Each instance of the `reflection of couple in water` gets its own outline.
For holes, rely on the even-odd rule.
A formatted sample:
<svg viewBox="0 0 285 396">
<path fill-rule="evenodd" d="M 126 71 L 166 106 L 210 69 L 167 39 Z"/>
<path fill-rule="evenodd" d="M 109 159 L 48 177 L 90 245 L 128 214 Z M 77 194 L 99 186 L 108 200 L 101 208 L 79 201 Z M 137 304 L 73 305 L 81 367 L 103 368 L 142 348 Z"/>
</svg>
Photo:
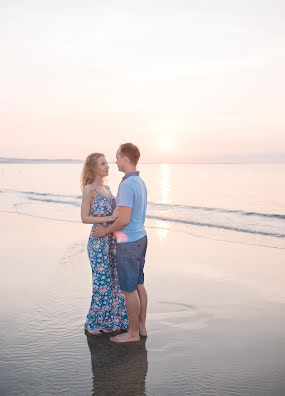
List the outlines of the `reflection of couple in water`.
<svg viewBox="0 0 285 396">
<path fill-rule="evenodd" d="M 90 336 L 87 331 L 87 340 L 91 355 L 91 360 L 93 376 L 93 396 L 107 395 L 126 396 L 145 396 L 145 381 L 148 367 L 147 356 L 147 352 L 145 347 L 146 337 L 142 337 L 139 342 L 121 343 L 114 343 L 110 342 L 108 336 L 104 335 L 98 336 Z"/>
<path fill-rule="evenodd" d="M 140 155 L 139 149 L 130 143 L 120 145 L 116 155 L 118 169 L 125 174 L 119 186 L 117 195 L 115 200 L 109 187 L 104 184 L 104 179 L 108 174 L 109 167 L 104 155 L 100 153 L 95 153 L 88 156 L 85 162 L 81 178 L 83 192 L 82 199 L 81 215 L 83 223 L 93 224 L 88 243 L 88 253 L 92 270 L 92 282 L 93 290 L 91 304 L 85 324 L 85 328 L 88 335 L 97 335 L 105 339 L 102 333 L 113 333 L 109 340 L 116 343 L 123 343 L 140 341 L 140 336 L 147 336 L 146 325 L 147 294 L 144 285 L 144 267 L 147 244 L 147 237 L 144 225 L 147 201 L 147 192 L 145 184 L 136 168 Z M 113 334 L 121 330 L 128 330 L 118 334 Z"/>
</svg>

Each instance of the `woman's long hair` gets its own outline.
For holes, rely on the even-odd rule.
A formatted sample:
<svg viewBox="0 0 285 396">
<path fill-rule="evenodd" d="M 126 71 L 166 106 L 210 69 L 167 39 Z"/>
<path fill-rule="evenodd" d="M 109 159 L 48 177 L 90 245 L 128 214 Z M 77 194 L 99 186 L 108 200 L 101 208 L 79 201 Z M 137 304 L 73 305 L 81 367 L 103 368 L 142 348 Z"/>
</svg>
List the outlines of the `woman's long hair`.
<svg viewBox="0 0 285 396">
<path fill-rule="evenodd" d="M 81 189 L 83 190 L 86 185 L 89 184 L 93 183 L 96 176 L 97 161 L 99 157 L 104 156 L 104 154 L 100 153 L 91 153 L 93 154 L 89 154 L 84 163 L 83 169 L 81 175 Z"/>
</svg>

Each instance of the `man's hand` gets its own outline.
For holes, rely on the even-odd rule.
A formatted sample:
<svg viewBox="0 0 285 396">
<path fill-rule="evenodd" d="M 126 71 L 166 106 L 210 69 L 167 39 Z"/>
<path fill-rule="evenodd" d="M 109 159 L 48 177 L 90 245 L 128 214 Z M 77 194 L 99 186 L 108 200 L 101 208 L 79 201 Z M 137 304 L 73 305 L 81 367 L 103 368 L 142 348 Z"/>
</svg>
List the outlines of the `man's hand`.
<svg viewBox="0 0 285 396">
<path fill-rule="evenodd" d="M 100 226 L 97 228 L 92 230 L 91 234 L 93 238 L 97 238 L 105 236 L 109 233 L 107 233 L 107 228 L 104 226 Z"/>
</svg>

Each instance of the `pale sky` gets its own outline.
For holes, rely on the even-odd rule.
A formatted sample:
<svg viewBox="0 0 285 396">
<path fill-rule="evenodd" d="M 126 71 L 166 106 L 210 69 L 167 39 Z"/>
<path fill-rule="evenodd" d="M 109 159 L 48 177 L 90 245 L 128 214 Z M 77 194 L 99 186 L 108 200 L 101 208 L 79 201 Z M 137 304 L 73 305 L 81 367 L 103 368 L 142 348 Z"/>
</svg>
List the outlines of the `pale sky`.
<svg viewBox="0 0 285 396">
<path fill-rule="evenodd" d="M 145 162 L 189 162 L 227 156 L 250 157 L 285 153 L 285 22 L 285 2 L 281 0 L 164 0 L 140 1 L 132 0 L 52 1 L 0 0 L 0 89 L 1 157 L 54 158 L 67 158 L 84 159 L 89 152 L 104 152 L 109 160 L 113 160 L 119 143 L 130 141 L 139 145 Z"/>
</svg>

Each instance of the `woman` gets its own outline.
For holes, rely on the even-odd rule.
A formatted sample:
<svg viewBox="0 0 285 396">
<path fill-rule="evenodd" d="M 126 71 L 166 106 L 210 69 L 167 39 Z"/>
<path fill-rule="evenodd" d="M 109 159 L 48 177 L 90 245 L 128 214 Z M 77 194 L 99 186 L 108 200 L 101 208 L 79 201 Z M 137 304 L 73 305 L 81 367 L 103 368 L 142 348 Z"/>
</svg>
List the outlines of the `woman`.
<svg viewBox="0 0 285 396">
<path fill-rule="evenodd" d="M 110 332 L 128 328 L 129 326 L 124 294 L 120 291 L 117 270 L 115 264 L 116 242 L 112 234 L 101 238 L 93 238 L 90 233 L 87 249 L 92 271 L 92 278 L 93 290 L 91 304 L 85 324 L 85 329 L 91 334 L 100 334 L 100 330 L 104 332 Z M 116 203 L 109 187 L 104 185 L 104 179 L 108 174 L 109 167 L 104 155 L 100 153 L 94 153 L 89 155 L 85 161 L 81 177 L 81 186 L 83 191 L 82 198 L 81 214 L 82 222 L 86 224 L 93 224 L 92 229 L 100 224 L 108 225 L 118 217 L 119 209 L 116 209 Z"/>
</svg>

